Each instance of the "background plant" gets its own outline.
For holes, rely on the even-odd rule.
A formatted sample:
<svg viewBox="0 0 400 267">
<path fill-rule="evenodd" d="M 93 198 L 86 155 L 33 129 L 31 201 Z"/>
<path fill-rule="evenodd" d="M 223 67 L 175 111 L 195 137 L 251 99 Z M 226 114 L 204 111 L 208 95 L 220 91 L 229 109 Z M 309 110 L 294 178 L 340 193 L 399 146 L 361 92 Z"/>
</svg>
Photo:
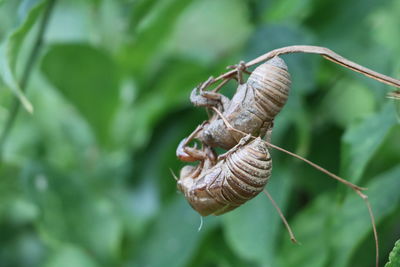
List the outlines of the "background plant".
<svg viewBox="0 0 400 267">
<path fill-rule="evenodd" d="M 187 98 L 192 88 L 209 77 L 223 72 L 225 66 L 250 59 L 274 48 L 297 44 L 309 44 L 326 46 L 354 61 L 391 76 L 400 78 L 399 2 L 394 0 L 309 1 L 155 0 L 92 0 L 56 1 L 44 34 L 44 40 L 29 71 L 29 84 L 22 84 L 35 41 L 40 33 L 41 23 L 50 1 L 18 1 L 2 0 L 0 4 L 1 69 L 0 96 L 0 131 L 9 130 L 1 149 L 0 186 L 0 266 L 312 266 L 373 266 L 374 250 L 368 213 L 362 201 L 353 193 L 306 165 L 278 152 L 273 152 L 274 168 L 269 190 L 284 210 L 302 246 L 292 245 L 278 217 L 267 199 L 261 195 L 239 209 L 220 217 L 205 218 L 202 230 L 198 233 L 200 218 L 178 193 L 169 168 L 176 172 L 183 166 L 174 156 L 177 143 L 207 117 L 203 110 L 191 106 Z M 386 261 L 400 230 L 400 145 L 399 106 L 384 97 L 390 88 L 311 55 L 284 55 L 294 81 L 289 101 L 277 119 L 273 142 L 312 160 L 356 183 L 368 187 L 368 194 L 378 222 L 382 263 Z M 19 113 L 12 111 L 16 97 L 22 105 Z M 235 89 L 232 83 L 223 93 L 232 95 Z M 10 127 L 6 123 L 13 114 L 18 114 Z"/>
</svg>

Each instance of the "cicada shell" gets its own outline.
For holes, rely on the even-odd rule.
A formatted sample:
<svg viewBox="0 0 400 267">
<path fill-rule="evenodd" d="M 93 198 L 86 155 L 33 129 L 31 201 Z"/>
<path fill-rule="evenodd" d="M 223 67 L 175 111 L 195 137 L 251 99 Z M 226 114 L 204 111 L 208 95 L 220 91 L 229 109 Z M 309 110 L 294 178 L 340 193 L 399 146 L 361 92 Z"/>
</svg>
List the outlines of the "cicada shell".
<svg viewBox="0 0 400 267">
<path fill-rule="evenodd" d="M 198 166 L 186 166 L 181 170 L 180 177 L 178 181 L 178 189 L 184 193 L 185 197 L 192 207 L 203 216 L 212 215 L 220 215 L 236 208 L 254 197 L 261 192 L 269 179 L 271 174 L 272 162 L 267 146 L 264 141 L 260 138 L 252 140 L 250 136 L 246 136 L 241 140 L 237 146 L 233 148 L 221 159 L 214 166 L 212 160 L 205 159 Z"/>
<path fill-rule="evenodd" d="M 264 136 L 271 123 L 285 104 L 288 98 L 291 82 L 287 67 L 284 61 L 280 57 L 275 57 L 255 69 L 249 77 L 246 83 L 239 85 L 236 92 L 231 101 L 227 102 L 226 100 L 223 102 L 224 106 L 219 109 L 223 110 L 223 115 L 234 128 L 251 135 L 256 136 Z M 212 147 L 220 147 L 225 149 L 229 149 L 236 145 L 243 136 L 236 132 L 229 131 L 222 119 L 216 116 L 215 119 L 211 119 L 201 132 L 198 133 L 197 138 L 206 144 Z"/>
</svg>

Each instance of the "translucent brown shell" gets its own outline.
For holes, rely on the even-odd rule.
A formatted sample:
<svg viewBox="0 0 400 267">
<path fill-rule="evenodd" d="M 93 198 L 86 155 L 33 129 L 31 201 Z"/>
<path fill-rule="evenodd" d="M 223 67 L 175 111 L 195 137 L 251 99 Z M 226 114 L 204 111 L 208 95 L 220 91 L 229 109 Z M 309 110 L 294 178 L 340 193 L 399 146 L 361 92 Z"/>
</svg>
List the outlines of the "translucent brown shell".
<svg viewBox="0 0 400 267">
<path fill-rule="evenodd" d="M 254 95 L 255 99 L 254 104 L 258 115 L 263 117 L 260 118 L 265 121 L 272 121 L 284 106 L 288 98 L 290 89 L 291 81 L 290 74 L 288 73 L 288 69 L 284 61 L 280 57 L 275 57 L 257 67 L 249 77 L 247 82 L 248 86 L 254 90 Z"/>
<path fill-rule="evenodd" d="M 178 183 L 178 188 L 184 193 L 186 198 L 192 207 L 203 216 L 212 215 L 220 215 L 236 208 L 253 198 L 263 190 L 271 174 L 272 165 L 272 161 L 266 145 L 259 137 L 249 143 L 239 147 L 231 153 L 224 159 L 219 161 L 215 166 L 200 173 L 199 177 L 194 177 L 189 173 L 182 173 Z"/>
</svg>

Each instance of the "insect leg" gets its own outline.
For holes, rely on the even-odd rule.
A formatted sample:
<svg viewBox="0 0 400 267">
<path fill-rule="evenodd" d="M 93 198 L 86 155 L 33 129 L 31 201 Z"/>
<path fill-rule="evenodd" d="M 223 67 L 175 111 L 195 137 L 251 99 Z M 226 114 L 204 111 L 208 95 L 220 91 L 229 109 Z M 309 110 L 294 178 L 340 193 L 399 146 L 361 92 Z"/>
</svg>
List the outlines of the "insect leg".
<svg viewBox="0 0 400 267">
<path fill-rule="evenodd" d="M 238 64 L 226 67 L 228 68 L 226 69 L 234 69 L 237 75 L 236 78 L 240 85 L 244 83 L 243 78 L 243 72 L 249 74 L 251 74 L 251 72 L 247 70 L 246 63 L 244 61 L 240 61 Z"/>
<path fill-rule="evenodd" d="M 299 243 L 296 239 L 294 234 L 291 228 L 281 210 L 277 204 L 269 193 L 265 188 L 263 191 L 266 196 L 267 196 L 278 213 L 282 220 L 286 228 L 289 233 L 291 241 L 294 243 Z"/>
<path fill-rule="evenodd" d="M 268 146 L 281 151 L 301 160 L 331 177 L 346 185 L 352 189 L 362 198 L 365 203 L 367 207 L 371 222 L 373 230 L 375 242 L 376 254 L 376 267 L 378 267 L 379 259 L 379 245 L 377 232 L 376 228 L 375 219 L 371 206 L 368 199 L 368 196 L 362 193 L 361 191 L 366 189 L 353 184 L 342 178 L 332 173 L 320 166 L 294 153 L 274 145 L 266 141 L 264 141 Z M 231 126 L 224 116 L 217 109 L 213 108 L 215 112 L 219 115 L 226 125 L 230 129 L 239 133 L 245 134 L 245 133 Z M 252 139 L 256 137 L 251 136 Z"/>
<path fill-rule="evenodd" d="M 267 145 L 273 148 L 281 151 L 299 159 L 303 161 L 317 169 L 323 172 L 334 179 L 335 179 L 343 183 L 348 186 L 354 190 L 359 191 L 366 190 L 366 188 L 363 188 L 353 184 L 336 175 L 332 173 L 320 166 L 296 154 L 274 145 L 266 141 L 263 141 L 267 143 Z M 221 118 L 229 129 L 236 132 L 241 134 L 246 135 L 246 133 L 237 129 L 236 129 L 232 126 L 230 124 L 222 114 L 221 112 L 214 108 L 213 109 Z M 256 137 L 252 137 L 250 138 L 254 138 Z"/>
<path fill-rule="evenodd" d="M 207 156 L 207 154 L 203 151 L 199 149 L 197 149 L 197 147 L 184 146 L 182 149 L 183 149 L 184 155 L 179 157 L 182 161 L 187 161 L 191 162 L 205 159 Z M 185 141 L 184 139 L 183 141 Z"/>
<path fill-rule="evenodd" d="M 191 103 L 195 105 L 196 106 L 214 106 L 218 105 L 218 102 L 219 98 L 214 96 L 215 97 L 206 97 L 203 92 L 208 87 L 214 82 L 214 78 L 212 76 L 208 78 L 208 80 L 202 83 L 198 86 L 193 89 L 191 93 L 190 98 Z"/>
<path fill-rule="evenodd" d="M 210 91 L 206 90 L 205 89 L 214 81 L 213 77 L 210 77 L 206 82 L 197 87 L 193 89 L 190 96 L 190 100 L 192 104 L 196 106 L 209 107 L 222 107 L 222 109 L 228 104 L 229 100 L 228 98 L 221 94 L 217 92 L 223 86 L 230 80 L 228 79 L 227 79 L 220 83 L 217 87 Z"/>
<path fill-rule="evenodd" d="M 219 106 L 221 97 L 218 93 L 209 92 L 205 91 L 201 91 L 197 88 L 194 88 L 191 93 L 190 96 L 190 102 L 195 106 L 202 107 L 206 107 Z"/>
<path fill-rule="evenodd" d="M 213 92 L 217 92 L 229 81 L 231 80 L 229 79 L 224 79 L 220 84 L 210 91 Z"/>
<path fill-rule="evenodd" d="M 195 138 L 196 134 L 204 128 L 204 125 L 208 123 L 209 122 L 205 121 L 200 125 L 186 138 L 181 141 L 178 146 L 176 152 L 177 157 L 181 160 L 187 162 L 193 162 L 198 160 L 202 160 L 208 157 L 207 153 L 204 151 L 199 149 L 198 150 L 196 146 L 192 147 L 189 147 L 189 143 Z"/>
</svg>

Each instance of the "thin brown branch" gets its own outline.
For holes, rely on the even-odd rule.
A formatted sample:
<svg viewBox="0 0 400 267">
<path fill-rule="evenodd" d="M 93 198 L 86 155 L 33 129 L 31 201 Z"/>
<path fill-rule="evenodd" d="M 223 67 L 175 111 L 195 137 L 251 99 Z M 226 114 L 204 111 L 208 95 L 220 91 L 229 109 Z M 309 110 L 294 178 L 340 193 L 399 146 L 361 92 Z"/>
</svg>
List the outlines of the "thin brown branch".
<svg viewBox="0 0 400 267">
<path fill-rule="evenodd" d="M 329 49 L 324 47 L 303 45 L 297 45 L 293 46 L 289 46 L 276 49 L 266 53 L 246 63 L 245 65 L 247 68 L 260 63 L 268 60 L 274 57 L 281 55 L 295 53 L 302 53 L 317 54 L 322 56 L 328 60 L 343 66 L 354 71 L 381 82 L 395 87 L 400 88 L 400 80 L 390 77 L 367 68 L 345 58 Z M 237 72 L 237 70 L 231 70 L 217 77 L 214 82 L 218 81 L 222 79 L 228 79 L 233 77 Z"/>
</svg>

